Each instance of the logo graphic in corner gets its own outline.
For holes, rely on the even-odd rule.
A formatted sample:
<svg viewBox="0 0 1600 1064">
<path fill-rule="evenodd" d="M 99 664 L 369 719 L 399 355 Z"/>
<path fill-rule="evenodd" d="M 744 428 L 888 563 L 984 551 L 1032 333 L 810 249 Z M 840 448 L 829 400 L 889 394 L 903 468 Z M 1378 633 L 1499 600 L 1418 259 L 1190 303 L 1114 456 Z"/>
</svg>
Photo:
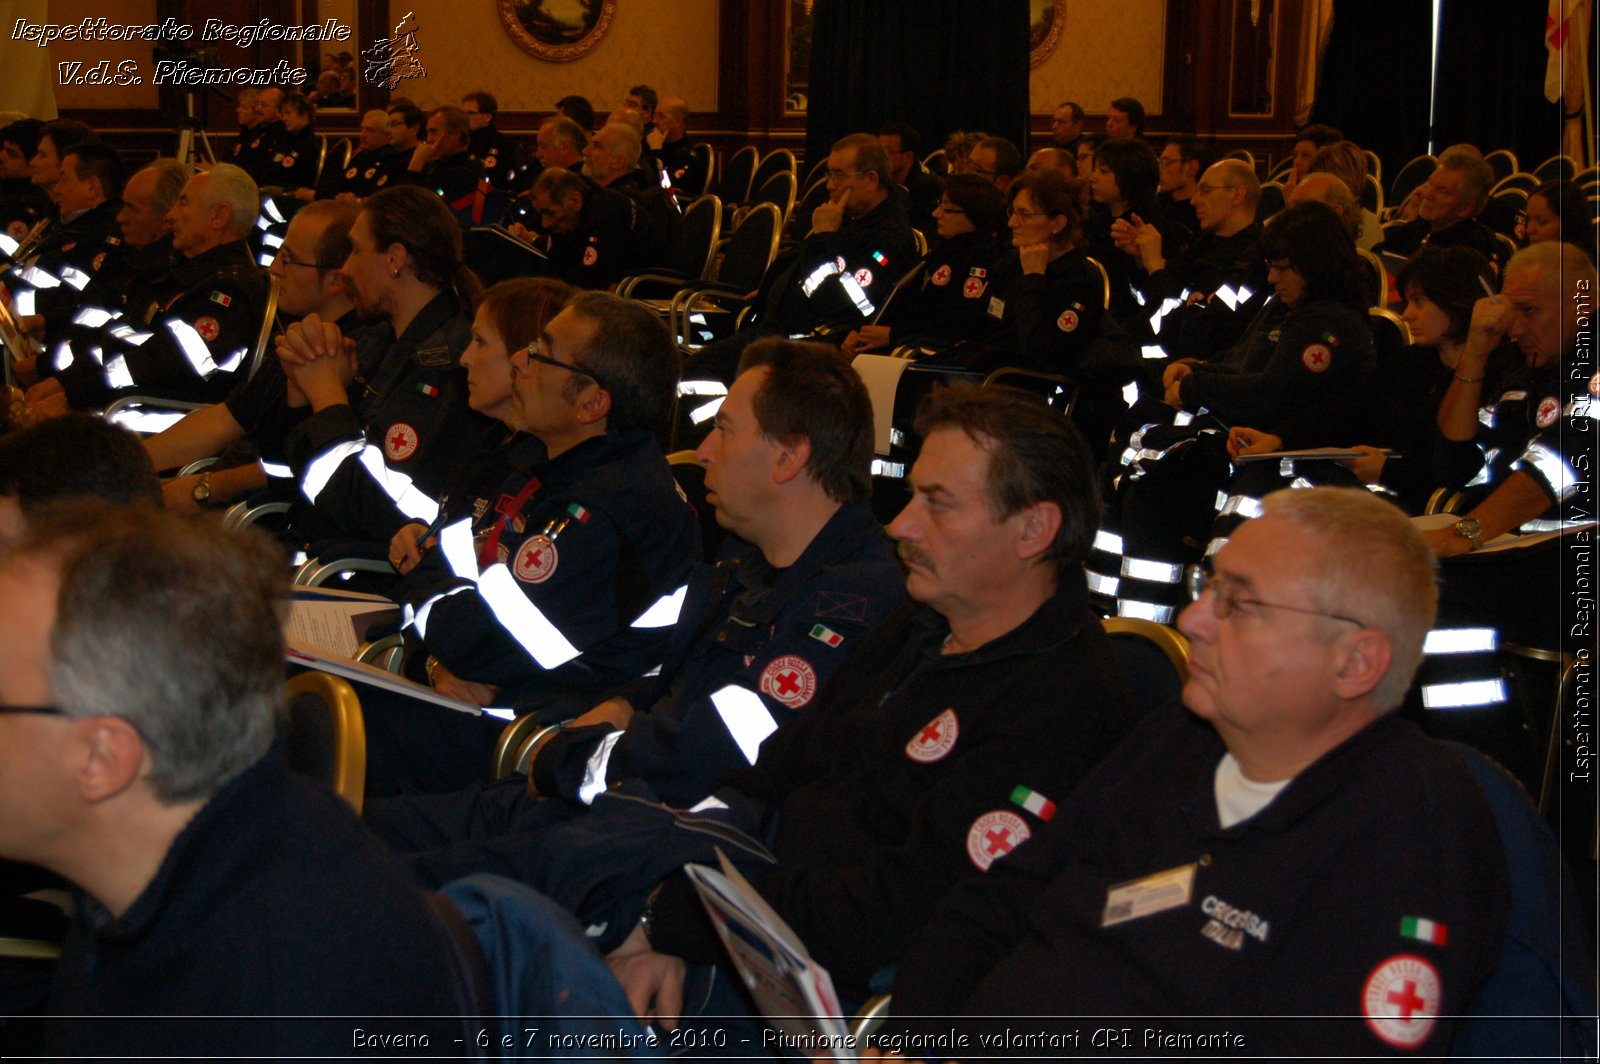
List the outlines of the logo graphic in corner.
<svg viewBox="0 0 1600 1064">
<path fill-rule="evenodd" d="M 815 692 L 817 684 L 814 668 L 804 659 L 794 655 L 784 655 L 770 662 L 763 671 L 759 680 L 759 689 L 763 692 L 789 708 L 798 709 L 808 704 Z"/>
<path fill-rule="evenodd" d="M 1000 810 L 984 814 L 974 821 L 967 838 L 967 852 L 973 864 L 981 871 L 987 871 L 994 861 L 1002 858 L 1030 837 L 1031 832 L 1025 821 L 1018 815 L 1008 811 Z"/>
<path fill-rule="evenodd" d="M 1436 969 L 1423 958 L 1410 954 L 1400 954 L 1381 962 L 1367 978 L 1362 992 L 1363 1010 L 1368 1025 L 1379 1038 L 1398 1049 L 1412 1049 L 1424 1043 L 1434 1028 L 1442 998 L 1442 985 Z"/>
<path fill-rule="evenodd" d="M 953 708 L 947 708 L 922 728 L 905 746 L 905 752 L 910 759 L 923 763 L 932 763 L 941 760 L 953 749 L 959 734 L 959 723 Z"/>
</svg>

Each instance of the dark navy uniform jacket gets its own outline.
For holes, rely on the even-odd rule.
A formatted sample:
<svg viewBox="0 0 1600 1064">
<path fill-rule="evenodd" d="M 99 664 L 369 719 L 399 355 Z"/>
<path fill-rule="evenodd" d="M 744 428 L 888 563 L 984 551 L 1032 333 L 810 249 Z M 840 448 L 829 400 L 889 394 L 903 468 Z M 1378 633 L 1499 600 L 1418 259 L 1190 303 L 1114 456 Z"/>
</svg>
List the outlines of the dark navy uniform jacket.
<svg viewBox="0 0 1600 1064">
<path fill-rule="evenodd" d="M 610 782 L 639 778 L 669 805 L 688 806 L 708 794 L 723 773 L 754 763 L 760 741 L 786 721 L 805 711 L 846 652 L 905 598 L 903 580 L 892 546 L 864 501 L 838 510 L 791 566 L 775 571 L 752 545 L 732 538 L 720 564 L 697 571 L 659 677 L 640 681 L 620 692 L 638 711 L 620 736 L 606 725 L 570 729 L 557 736 L 540 754 L 533 771 L 540 795 L 587 802 L 593 795 L 585 787 L 602 789 Z"/>
<path fill-rule="evenodd" d="M 1493 970 L 1505 941 L 1508 899 L 1502 842 L 1480 787 L 1461 758 L 1394 715 L 1383 716 L 1303 770 L 1262 811 L 1227 828 L 1221 827 L 1213 780 L 1225 748 L 1211 726 L 1174 706 L 1158 711 L 1107 759 L 1020 854 L 954 891 L 897 970 L 893 1005 L 903 1016 L 939 1016 L 942 1029 L 957 1015 L 1150 1017 L 1149 1025 L 1189 1032 L 1241 1031 L 1249 1054 L 1337 1057 L 1448 1050 L 1454 1018 L 1465 1012 L 1473 990 Z M 1166 905 L 1128 888 L 1157 874 L 1187 868 L 1192 878 L 1186 894 L 1170 879 Z"/>
<path fill-rule="evenodd" d="M 394 147 L 386 144 L 369 151 L 361 151 L 352 156 L 342 171 L 327 167 L 317 183 L 317 199 L 333 199 L 342 193 L 349 193 L 359 198 L 364 198 L 388 186 L 400 171 L 405 171 L 410 156 Z"/>
<path fill-rule="evenodd" d="M 245 241 L 231 241 L 191 257 L 175 256 L 165 276 L 133 293 L 146 304 L 140 307 L 130 298 L 123 318 L 100 325 L 90 336 L 76 335 L 73 340 L 73 365 L 59 375 L 71 405 L 81 408 L 103 400 L 107 389 L 152 389 L 185 398 L 203 401 L 221 401 L 255 352 L 265 310 L 266 282 Z"/>
<path fill-rule="evenodd" d="M 398 338 L 390 325 L 379 327 L 360 337 L 357 364 L 367 383 L 360 410 L 348 405 L 334 405 L 309 417 L 289 434 L 289 457 L 305 496 L 315 504 L 318 513 L 348 537 L 386 544 L 409 519 L 432 520 L 460 450 L 478 447 L 477 441 L 501 431 L 501 425 L 468 407 L 466 375 L 458 360 L 470 337 L 469 319 L 459 311 L 453 294 L 443 291 L 421 310 Z"/>
<path fill-rule="evenodd" d="M 25 300 L 19 312 L 39 314 L 45 318 L 46 341 L 59 338 L 72 314 L 83 300 L 82 293 L 101 268 L 119 258 L 123 250 L 120 227 L 115 220 L 121 203 L 110 201 L 84 211 L 69 221 L 49 224 L 24 261 L 13 265 L 5 273 L 5 284 L 15 297 L 31 291 L 32 310 L 28 311 Z"/>
<path fill-rule="evenodd" d="M 475 536 L 468 519 L 443 527 L 439 544 L 406 579 L 405 616 L 429 651 L 454 675 L 502 688 L 499 702 L 524 710 L 543 709 L 559 721 L 593 705 L 606 692 L 659 666 L 683 602 L 690 569 L 700 550 L 698 523 L 679 491 L 664 457 L 649 432 L 635 431 L 590 438 L 547 461 L 537 440 L 527 441 L 528 464 L 506 482 L 489 531 Z"/>
</svg>

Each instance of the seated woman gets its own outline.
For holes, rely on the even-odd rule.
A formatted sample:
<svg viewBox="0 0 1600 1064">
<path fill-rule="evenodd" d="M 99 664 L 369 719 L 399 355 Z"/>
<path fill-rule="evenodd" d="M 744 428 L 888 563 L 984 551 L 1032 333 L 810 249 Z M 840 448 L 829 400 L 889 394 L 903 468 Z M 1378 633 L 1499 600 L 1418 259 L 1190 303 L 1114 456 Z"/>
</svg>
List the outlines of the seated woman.
<svg viewBox="0 0 1600 1064">
<path fill-rule="evenodd" d="M 1526 210 L 1526 245 L 1549 241 L 1563 241 L 1575 244 L 1594 260 L 1597 236 L 1588 200 L 1580 186 L 1569 180 L 1558 180 L 1545 183 L 1528 195 Z"/>
<path fill-rule="evenodd" d="M 1352 443 L 1365 438 L 1369 413 L 1362 396 L 1376 363 L 1362 287 L 1365 270 L 1338 215 L 1322 203 L 1302 203 L 1289 207 L 1272 218 L 1263 231 L 1261 247 L 1275 295 L 1253 321 L 1243 340 L 1214 363 L 1185 359 L 1167 367 L 1163 376 L 1165 402 L 1191 414 L 1204 406 L 1225 426 L 1251 425 L 1279 436 L 1288 447 Z"/>
<path fill-rule="evenodd" d="M 1436 413 L 1463 353 L 1473 306 L 1494 272 L 1484 256 L 1466 247 L 1437 248 L 1425 246 L 1402 267 L 1397 282 L 1406 302 L 1402 316 L 1411 330 L 1412 345 L 1379 365 L 1371 390 L 1374 414 L 1370 441 L 1352 446 L 1362 457 L 1343 462 L 1338 472 L 1313 465 L 1301 471 L 1334 474 L 1318 482 L 1380 484 L 1394 491 L 1407 512 L 1420 514 L 1436 481 L 1432 467 Z M 1228 454 L 1235 459 L 1282 449 L 1280 436 L 1239 425 L 1229 433 Z M 1501 349 L 1488 366 L 1488 375 L 1502 380 L 1512 367 L 1510 354 Z"/>
<path fill-rule="evenodd" d="M 849 355 L 887 351 L 909 339 L 941 346 L 978 338 L 989 330 L 986 294 L 994 268 L 1003 253 L 999 237 L 1006 218 L 1006 197 L 990 182 L 974 174 L 954 174 L 948 180 L 934 215 L 940 242 L 926 254 L 919 288 L 903 293 L 887 306 L 877 323 L 862 326 L 849 334 L 841 348 Z"/>
<path fill-rule="evenodd" d="M 1141 260 L 1118 247 L 1112 231 L 1118 221 L 1139 221 L 1156 227 L 1161 234 L 1163 251 L 1169 259 L 1178 257 L 1194 236 L 1183 226 L 1169 221 L 1154 203 L 1159 183 L 1159 162 L 1153 150 L 1141 140 L 1106 140 L 1096 151 L 1092 175 L 1087 176 L 1094 204 L 1083 227 L 1088 250 L 1105 268 L 1111 283 L 1111 314 L 1121 322 L 1149 316 L 1133 293 L 1136 288 L 1142 291 L 1145 275 Z"/>
</svg>

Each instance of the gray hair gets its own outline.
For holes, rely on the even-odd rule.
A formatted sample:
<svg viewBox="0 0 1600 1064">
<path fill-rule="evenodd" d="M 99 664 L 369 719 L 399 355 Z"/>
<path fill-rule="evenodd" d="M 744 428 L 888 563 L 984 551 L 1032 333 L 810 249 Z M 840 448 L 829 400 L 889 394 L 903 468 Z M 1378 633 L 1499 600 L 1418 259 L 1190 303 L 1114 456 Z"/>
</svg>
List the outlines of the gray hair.
<svg viewBox="0 0 1600 1064">
<path fill-rule="evenodd" d="M 244 170 L 236 165 L 223 163 L 212 167 L 208 172 L 210 179 L 205 185 L 201 205 L 207 209 L 221 202 L 230 208 L 230 217 L 227 232 L 230 238 L 242 239 L 251 233 L 260 211 L 260 191 L 254 179 Z"/>
<path fill-rule="evenodd" d="M 608 433 L 642 430 L 656 432 L 668 426 L 681 367 L 680 354 L 661 318 L 640 304 L 602 291 L 581 291 L 568 300 L 566 307 L 596 325 L 595 335 L 585 351 L 575 359 L 575 364 L 591 371 L 611 396 L 611 409 L 607 419 Z M 576 389 L 581 383 L 575 379 L 569 386 Z"/>
<path fill-rule="evenodd" d="M 1463 175 L 1458 190 L 1459 194 L 1475 203 L 1474 216 L 1486 205 L 1489 192 L 1495 181 L 1493 170 L 1475 149 L 1468 149 L 1458 146 L 1446 150 L 1439 158 L 1439 167 L 1459 172 Z"/>
<path fill-rule="evenodd" d="M 642 151 L 639 133 L 628 124 L 611 122 L 601 128 L 595 135 L 596 140 L 604 138 L 609 142 L 607 146 L 615 154 L 626 162 L 628 170 L 637 165 Z"/>
<path fill-rule="evenodd" d="M 171 158 L 157 158 L 139 171 L 155 174 L 155 185 L 152 197 L 152 210 L 159 215 L 166 215 L 176 202 L 183 187 L 193 172 L 191 166 Z"/>
<path fill-rule="evenodd" d="M 470 140 L 471 132 L 470 121 L 465 111 L 456 105 L 446 105 L 438 108 L 432 113 L 441 117 L 445 133 L 457 133 L 464 143 Z"/>
<path fill-rule="evenodd" d="M 18 554 L 53 564 L 60 577 L 56 618 L 51 634 L 51 678 L 57 704 L 68 718 L 115 716 L 125 720 L 140 734 L 151 762 L 147 780 L 159 802 L 174 804 L 207 798 L 263 756 L 271 745 L 285 707 L 283 622 L 288 590 L 283 554 L 263 535 L 226 530 L 218 524 L 156 509 L 117 508 L 100 503 L 78 503 L 49 511 L 36 520 Z"/>
<path fill-rule="evenodd" d="M 1547 241 L 1531 245 L 1515 253 L 1506 264 L 1504 278 L 1525 271 L 1536 271 L 1544 287 L 1558 298 L 1565 298 L 1576 289 L 1578 281 L 1586 281 L 1587 291 L 1592 293 L 1596 288 L 1597 274 L 1595 265 L 1582 248 L 1575 244 L 1561 241 Z"/>
<path fill-rule="evenodd" d="M 1263 499 L 1264 515 L 1284 519 L 1316 539 L 1321 549 L 1318 558 L 1309 565 L 1310 576 L 1304 589 L 1319 610 L 1350 616 L 1383 633 L 1392 649 L 1390 667 L 1371 694 L 1380 713 L 1398 709 L 1421 661 L 1423 643 L 1435 617 L 1438 595 L 1435 558 L 1418 530 L 1400 510 L 1362 489 L 1340 488 L 1281 489 Z"/>
</svg>

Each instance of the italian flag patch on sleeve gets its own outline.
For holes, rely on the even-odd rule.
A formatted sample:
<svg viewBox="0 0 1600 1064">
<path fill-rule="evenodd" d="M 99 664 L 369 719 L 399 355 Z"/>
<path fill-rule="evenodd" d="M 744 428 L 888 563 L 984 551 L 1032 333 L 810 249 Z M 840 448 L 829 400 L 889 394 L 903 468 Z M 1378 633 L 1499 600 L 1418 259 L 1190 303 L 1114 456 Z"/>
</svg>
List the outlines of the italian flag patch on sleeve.
<svg viewBox="0 0 1600 1064">
<path fill-rule="evenodd" d="M 1037 792 L 1019 784 L 1010 795 L 1010 801 L 1044 821 L 1048 821 L 1054 816 L 1056 809 L 1055 804 Z"/>
<path fill-rule="evenodd" d="M 1425 918 L 1407 916 L 1402 918 L 1400 929 L 1402 937 L 1410 938 L 1442 947 L 1446 945 L 1448 936 L 1447 926 Z"/>
</svg>

